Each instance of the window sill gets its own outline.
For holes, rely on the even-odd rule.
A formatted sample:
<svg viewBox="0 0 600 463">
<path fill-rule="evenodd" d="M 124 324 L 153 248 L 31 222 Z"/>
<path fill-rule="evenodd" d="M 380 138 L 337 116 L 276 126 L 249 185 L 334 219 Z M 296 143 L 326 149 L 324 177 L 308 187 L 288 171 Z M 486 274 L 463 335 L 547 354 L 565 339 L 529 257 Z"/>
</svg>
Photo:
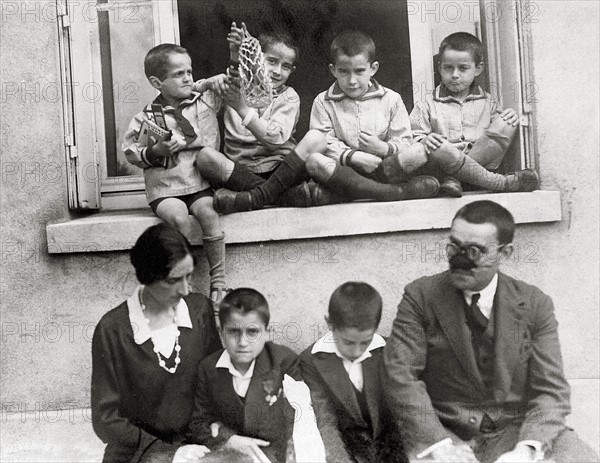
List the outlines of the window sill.
<svg viewBox="0 0 600 463">
<path fill-rule="evenodd" d="M 480 199 L 491 199 L 508 208 L 514 216 L 517 223 L 535 223 L 561 221 L 560 193 L 556 191 L 539 191 L 527 193 L 504 193 L 490 194 L 477 192 L 458 198 L 441 198 L 392 202 L 360 202 L 302 209 L 292 208 L 271 208 L 263 210 L 221 216 L 227 244 L 362 235 L 406 231 L 447 229 L 456 211 L 465 204 Z M 86 252 L 119 251 L 130 249 L 139 235 L 148 227 L 161 221 L 148 209 L 102 212 L 83 218 L 57 223 L 49 223 L 46 228 L 49 254 Z M 192 244 L 199 245 L 202 241 L 202 233 L 196 221 L 191 216 L 193 230 L 191 240 Z"/>
</svg>

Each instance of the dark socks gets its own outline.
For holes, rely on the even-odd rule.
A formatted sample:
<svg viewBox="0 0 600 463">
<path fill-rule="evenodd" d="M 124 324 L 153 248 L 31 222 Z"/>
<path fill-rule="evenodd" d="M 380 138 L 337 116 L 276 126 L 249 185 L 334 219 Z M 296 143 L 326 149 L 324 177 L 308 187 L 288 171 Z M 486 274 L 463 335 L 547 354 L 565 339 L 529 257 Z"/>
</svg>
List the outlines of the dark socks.
<svg viewBox="0 0 600 463">
<path fill-rule="evenodd" d="M 229 178 L 225 183 L 223 187 L 233 191 L 247 191 L 252 189 L 264 182 L 264 179 L 255 174 L 246 167 L 236 162 L 233 170 Z"/>
<path fill-rule="evenodd" d="M 331 192 L 344 197 L 348 200 L 365 199 L 369 199 L 381 201 L 397 201 L 405 199 L 405 194 L 400 186 L 396 186 L 387 184 L 380 183 L 363 176 L 350 167 L 338 165 L 329 179 L 324 185 Z"/>
<path fill-rule="evenodd" d="M 251 209 L 260 209 L 265 206 L 275 204 L 281 195 L 290 188 L 296 185 L 306 178 L 306 173 L 303 160 L 297 155 L 294 150 L 286 156 L 273 173 L 269 179 L 249 190 L 249 195 L 237 195 L 236 202 L 236 209 L 238 205 L 243 210 L 249 210 L 247 202 L 250 201 Z"/>
</svg>

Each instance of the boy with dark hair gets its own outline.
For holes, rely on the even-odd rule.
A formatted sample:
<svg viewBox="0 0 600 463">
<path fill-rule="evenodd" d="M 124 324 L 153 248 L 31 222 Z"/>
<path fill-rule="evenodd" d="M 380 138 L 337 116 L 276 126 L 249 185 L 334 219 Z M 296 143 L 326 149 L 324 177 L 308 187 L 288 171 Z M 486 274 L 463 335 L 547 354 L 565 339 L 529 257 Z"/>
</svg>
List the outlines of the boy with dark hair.
<svg viewBox="0 0 600 463">
<path fill-rule="evenodd" d="M 417 150 L 414 157 L 425 156 L 429 161 L 428 166 L 418 172 L 434 172 L 441 180 L 440 194 L 456 197 L 463 196 L 460 180 L 491 191 L 533 191 L 539 186 L 539 179 L 536 171 L 529 169 L 506 175 L 493 172 L 500 164 L 516 133 L 519 117 L 513 108 L 502 110 L 495 99 L 473 81 L 483 70 L 483 45 L 477 37 L 465 32 L 457 32 L 442 40 L 439 51 L 439 70 L 442 82 L 424 101 L 417 102 L 410 116 L 414 142 L 410 150 Z M 406 177 L 407 170 L 399 157 L 395 156 L 384 161 L 383 169 L 390 179 L 398 180 Z"/>
<path fill-rule="evenodd" d="M 206 358 L 199 367 L 194 409 L 188 433 L 189 440 L 193 443 L 205 445 L 212 450 L 223 451 L 223 463 L 228 462 L 228 451 L 234 451 L 253 456 L 254 461 L 264 461 L 265 456 L 274 463 L 285 462 L 288 441 L 292 435 L 295 412 L 282 394 L 284 374 L 299 379 L 299 370 L 297 366 L 297 355 L 287 348 L 267 341 L 267 329 L 270 316 L 267 302 L 262 294 L 251 288 L 238 288 L 227 294 L 221 303 L 219 313 L 221 338 L 225 348 Z"/>
<path fill-rule="evenodd" d="M 221 105 L 221 99 L 217 94 L 223 90 L 225 76 L 221 75 L 200 81 L 196 91 L 192 91 L 192 70 L 190 57 L 186 49 L 174 44 L 161 44 L 150 50 L 144 61 L 145 73 L 151 85 L 160 92 L 157 98 L 132 118 L 121 145 L 128 161 L 144 170 L 146 196 L 151 208 L 156 215 L 189 237 L 190 231 L 188 217 L 190 213 L 199 221 L 203 234 L 203 243 L 210 269 L 210 296 L 213 301 L 219 301 L 225 289 L 225 253 L 224 236 L 218 216 L 212 205 L 212 189 L 194 166 L 196 158 L 203 149 L 217 149 L 220 140 L 216 113 Z M 142 137 L 144 128 L 147 123 L 158 125 L 164 124 L 171 132 L 171 137 L 163 137 L 152 145 Z M 157 121 L 156 105 L 161 106 L 165 121 Z"/>
<path fill-rule="evenodd" d="M 238 79 L 232 78 L 237 72 L 239 46 L 244 35 L 248 33 L 244 25 L 239 29 L 234 22 L 229 36 L 231 61 L 231 73 L 224 119 L 225 129 L 225 154 L 212 150 L 204 150 L 198 159 L 197 167 L 215 188 L 223 187 L 215 193 L 214 206 L 217 212 L 228 213 L 260 209 L 268 205 L 310 206 L 312 201 L 308 185 L 302 182 L 308 179 L 304 166 L 305 161 L 310 153 L 324 150 L 325 144 L 322 134 L 310 130 L 298 144 L 293 137 L 299 116 L 300 104 L 299 96 L 293 88 L 285 84 L 294 69 L 299 53 L 298 48 L 289 34 L 284 31 L 267 32 L 260 35 L 259 39 L 264 56 L 265 65 L 272 83 L 273 100 L 266 108 L 256 109 L 248 107 L 241 95 Z M 284 195 L 287 190 L 301 183 L 301 185 Z"/>
<path fill-rule="evenodd" d="M 328 462 L 385 462 L 406 461 L 397 432 L 391 432 L 390 421 L 382 404 L 380 372 L 385 341 L 376 331 L 381 318 L 382 300 L 378 292 L 370 285 L 360 282 L 347 282 L 336 289 L 330 298 L 328 314 L 325 318 L 332 331 L 318 340 L 301 354 L 300 363 L 304 380 L 309 387 L 318 425 L 325 447 Z"/>
<path fill-rule="evenodd" d="M 438 180 L 429 176 L 412 177 L 406 184 L 392 184 L 380 175 L 382 159 L 398 155 L 404 158 L 412 153 L 403 154 L 413 140 L 407 111 L 399 94 L 382 86 L 373 78 L 379 67 L 375 54 L 375 45 L 371 37 L 361 31 L 346 31 L 337 36 L 331 44 L 331 59 L 330 70 L 336 81 L 330 88 L 316 97 L 312 107 L 310 127 L 323 133 L 328 141 L 325 156 L 317 152 L 309 157 L 306 167 L 311 177 L 324 186 L 328 190 L 347 200 L 362 199 L 372 199 L 382 201 L 394 201 L 406 199 L 431 197 L 436 195 L 439 187 Z M 409 159 L 407 163 L 411 172 L 426 162 L 425 154 L 417 153 L 420 159 Z"/>
</svg>

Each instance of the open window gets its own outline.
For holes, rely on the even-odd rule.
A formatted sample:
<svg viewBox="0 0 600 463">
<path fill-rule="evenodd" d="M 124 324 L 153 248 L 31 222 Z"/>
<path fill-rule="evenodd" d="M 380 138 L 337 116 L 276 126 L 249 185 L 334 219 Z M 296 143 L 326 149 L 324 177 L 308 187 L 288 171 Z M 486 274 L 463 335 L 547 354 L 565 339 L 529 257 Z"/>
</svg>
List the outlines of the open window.
<svg viewBox="0 0 600 463">
<path fill-rule="evenodd" d="M 504 107 L 514 107 L 522 116 L 520 132 L 503 165 L 506 171 L 535 166 L 530 104 L 535 96 L 535 85 L 529 75 L 529 51 L 527 23 L 535 14 L 530 3 L 524 0 L 501 2 L 486 0 L 459 2 L 444 0 L 421 2 L 394 0 L 382 2 L 350 2 L 301 0 L 287 1 L 261 0 L 242 2 L 238 0 L 98 0 L 87 2 L 57 0 L 60 23 L 59 35 L 64 86 L 65 140 L 70 208 L 83 210 L 147 208 L 141 171 L 126 162 L 120 148 L 120 141 L 131 117 L 155 97 L 155 91 L 148 83 L 143 71 L 143 58 L 148 50 L 159 43 L 180 43 L 190 51 L 197 79 L 224 71 L 229 56 L 225 39 L 231 21 L 245 21 L 254 33 L 274 24 L 285 27 L 296 37 L 300 45 L 301 55 L 297 69 L 288 82 L 298 91 L 302 102 L 297 134 L 299 139 L 307 130 L 311 105 L 315 96 L 331 84 L 332 79 L 327 68 L 329 43 L 336 33 L 346 28 L 359 28 L 373 36 L 377 45 L 381 67 L 376 77 L 382 84 L 400 92 L 409 112 L 416 101 L 435 88 L 435 71 L 432 59 L 442 38 L 455 31 L 469 31 L 480 37 L 486 48 L 486 71 L 481 78 L 482 86 L 499 99 Z"/>
<path fill-rule="evenodd" d="M 65 108 L 65 141 L 68 172 L 69 206 L 74 209 L 106 209 L 146 207 L 142 171 L 127 163 L 120 149 L 120 142 L 131 118 L 156 96 L 156 92 L 147 82 L 143 69 L 143 59 L 148 50 L 157 44 L 166 42 L 179 43 L 176 0 L 100 0 L 85 2 L 57 0 L 60 23 L 59 31 Z"/>
</svg>

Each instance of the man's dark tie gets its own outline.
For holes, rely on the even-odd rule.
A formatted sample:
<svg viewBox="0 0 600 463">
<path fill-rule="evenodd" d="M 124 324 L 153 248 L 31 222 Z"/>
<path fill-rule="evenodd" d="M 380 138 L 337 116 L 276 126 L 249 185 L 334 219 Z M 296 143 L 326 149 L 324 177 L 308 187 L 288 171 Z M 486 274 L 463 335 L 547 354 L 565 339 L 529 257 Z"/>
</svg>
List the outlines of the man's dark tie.
<svg viewBox="0 0 600 463">
<path fill-rule="evenodd" d="M 474 293 L 471 300 L 470 309 L 474 321 L 477 326 L 483 331 L 487 328 L 488 320 L 486 316 L 482 313 L 479 307 L 478 302 L 480 298 L 480 293 Z"/>
</svg>

